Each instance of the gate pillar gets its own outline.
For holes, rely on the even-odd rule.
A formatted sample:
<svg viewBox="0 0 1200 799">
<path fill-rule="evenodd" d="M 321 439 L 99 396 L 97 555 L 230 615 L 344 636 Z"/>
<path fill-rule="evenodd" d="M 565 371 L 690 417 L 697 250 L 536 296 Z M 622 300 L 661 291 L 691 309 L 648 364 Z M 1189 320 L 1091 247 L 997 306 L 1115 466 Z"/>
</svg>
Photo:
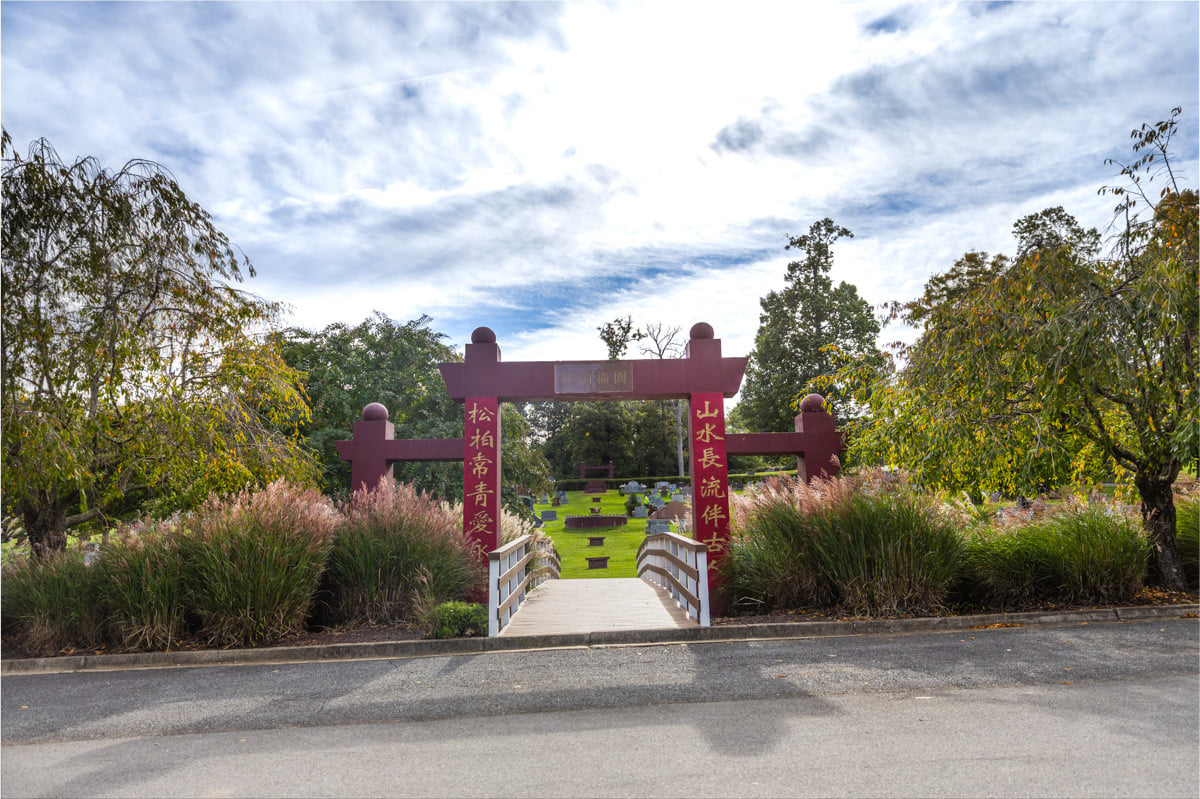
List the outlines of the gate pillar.
<svg viewBox="0 0 1200 799">
<path fill-rule="evenodd" d="M 501 462 L 500 446 L 501 434 L 499 403 L 497 396 L 475 396 L 465 397 L 464 409 L 463 530 L 475 542 L 482 564 L 487 567 L 487 553 L 499 547 L 500 533 Z M 471 343 L 465 346 L 464 364 L 487 383 L 494 384 L 500 364 L 500 350 L 493 331 L 484 326 L 473 331 Z"/>
<path fill-rule="evenodd" d="M 689 432 L 692 485 L 692 523 L 695 540 L 707 545 L 709 592 L 712 615 L 727 615 L 730 611 L 730 598 L 719 583 L 719 569 L 729 552 L 730 514 L 724 405 L 724 394 L 719 391 L 690 392 Z M 721 360 L 720 340 L 714 338 L 711 326 L 701 322 L 691 328 L 686 357 L 698 372 Z"/>
<path fill-rule="evenodd" d="M 493 397 L 474 397 L 466 399 L 464 417 L 463 530 L 474 541 L 481 560 L 486 564 L 488 552 L 498 548 L 500 536 L 501 458 L 500 449 L 501 430 L 498 399 Z"/>
</svg>

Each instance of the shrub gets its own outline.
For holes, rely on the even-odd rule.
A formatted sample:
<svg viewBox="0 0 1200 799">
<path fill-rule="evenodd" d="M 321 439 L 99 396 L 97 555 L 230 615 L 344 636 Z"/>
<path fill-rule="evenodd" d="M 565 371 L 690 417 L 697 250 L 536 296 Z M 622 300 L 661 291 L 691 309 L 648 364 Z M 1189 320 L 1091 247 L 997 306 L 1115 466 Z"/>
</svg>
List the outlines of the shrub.
<svg viewBox="0 0 1200 799">
<path fill-rule="evenodd" d="M 760 493 L 734 502 L 737 531 L 728 565 L 728 576 L 737 600 L 756 602 L 775 608 L 834 603 L 853 611 L 866 614 L 931 611 L 942 607 L 949 596 L 957 573 L 961 544 L 953 527 L 938 516 L 937 510 L 928 500 L 906 491 L 885 489 L 883 485 L 859 478 L 840 478 L 829 481 L 770 480 Z"/>
<path fill-rule="evenodd" d="M 279 480 L 258 493 L 243 493 L 224 501 L 212 499 L 186 522 L 178 543 L 186 575 L 185 603 L 195 616 L 201 637 L 216 645 L 251 645 L 303 630 L 331 546 L 339 515 L 316 490 L 293 488 Z"/>
<path fill-rule="evenodd" d="M 432 637 L 439 639 L 468 636 L 486 636 L 488 632 L 488 610 L 486 605 L 474 604 L 458 601 L 450 601 L 436 605 L 427 615 L 426 624 L 432 628 Z"/>
<path fill-rule="evenodd" d="M 99 597 L 107 615 L 106 628 L 110 638 L 125 649 L 169 649 L 185 635 L 184 597 L 186 582 L 185 568 L 172 523 L 138 524 L 120 531 L 115 542 L 105 547 L 99 564 Z"/>
<path fill-rule="evenodd" d="M 462 532 L 461 515 L 408 485 L 384 479 L 374 490 L 355 492 L 330 554 L 328 570 L 329 606 L 334 623 L 385 623 L 418 616 L 420 611 L 449 600 L 463 598 L 485 578 L 477 555 Z"/>
<path fill-rule="evenodd" d="M 961 543 L 954 529 L 917 495 L 906 492 L 880 495 L 858 494 L 826 516 L 818 517 L 819 529 L 816 545 L 822 570 L 837 589 L 839 604 L 862 613 L 932 611 L 943 607 L 955 582 L 961 554 Z"/>
<path fill-rule="evenodd" d="M 0 622 L 5 632 L 19 639 L 29 652 L 48 656 L 68 647 L 89 647 L 97 645 L 103 641 L 103 615 L 98 603 L 98 573 L 94 567 L 84 564 L 84 551 L 72 549 L 39 559 L 28 556 L 18 558 L 3 567 L 3 590 L 0 596 Z"/>
<path fill-rule="evenodd" d="M 969 536 L 967 543 L 967 571 L 980 596 L 986 600 L 1006 605 L 1049 601 L 1067 603 L 1099 603 L 1129 600 L 1142 588 L 1151 548 L 1139 524 L 1115 509 L 1101 504 L 1070 507 L 1055 515 L 1014 527 L 995 526 L 979 528 Z"/>
<path fill-rule="evenodd" d="M 1200 494 L 1176 500 L 1176 512 L 1177 542 L 1180 553 L 1181 564 L 1187 584 L 1194 589 L 1200 584 Z"/>
</svg>

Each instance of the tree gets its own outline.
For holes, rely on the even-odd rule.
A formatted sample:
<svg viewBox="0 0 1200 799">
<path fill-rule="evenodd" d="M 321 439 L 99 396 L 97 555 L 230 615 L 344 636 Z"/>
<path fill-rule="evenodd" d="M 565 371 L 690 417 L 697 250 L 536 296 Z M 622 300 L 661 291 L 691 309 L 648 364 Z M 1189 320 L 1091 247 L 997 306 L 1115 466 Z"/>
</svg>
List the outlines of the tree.
<svg viewBox="0 0 1200 799">
<path fill-rule="evenodd" d="M 838 383 L 869 413 L 850 428 L 848 461 L 904 466 L 913 481 L 928 488 L 966 492 L 975 503 L 982 503 L 985 490 L 1023 497 L 1077 479 L 1101 479 L 1111 468 L 1081 437 L 1071 434 L 1062 427 L 1028 415 L 1019 415 L 981 427 L 977 420 L 990 415 L 986 389 L 964 383 L 953 393 L 945 383 L 926 390 L 916 365 L 928 357 L 928 342 L 924 337 L 914 346 L 894 345 L 901 362 L 911 367 L 899 370 L 891 354 L 877 362 L 847 357 L 834 376 L 816 379 L 810 385 L 811 390 L 824 393 L 827 383 Z M 892 305 L 889 317 L 932 332 L 956 324 L 955 317 L 972 290 L 990 284 L 1011 265 L 1005 256 L 970 251 L 948 271 L 929 280 L 922 298 Z M 1071 237 L 1073 245 L 1095 252 L 1095 231 L 1083 231 L 1059 209 L 1051 209 L 1018 222 L 1020 230 L 1032 231 L 1040 219 L 1042 232 L 1049 234 L 1051 221 L 1059 227 L 1055 233 Z M 1028 368 L 1030 364 L 1012 363 L 1009 370 Z M 966 370 L 973 367 L 966 362 L 955 364 Z"/>
<path fill-rule="evenodd" d="M 546 445 L 543 450 L 557 477 L 574 477 L 578 475 L 578 466 L 581 461 L 589 465 L 605 464 L 610 460 L 614 462 L 617 476 L 633 476 L 635 424 L 630 408 L 634 403 L 598 401 L 573 403 L 568 423 Z"/>
<path fill-rule="evenodd" d="M 447 394 L 437 364 L 462 360 L 446 342 L 444 335 L 430 329 L 426 315 L 402 324 L 377 311 L 358 325 L 332 324 L 317 332 L 292 327 L 278 335 L 286 363 L 301 372 L 312 409 L 312 419 L 301 428 L 307 444 L 320 460 L 326 494 L 337 495 L 350 490 L 350 464 L 338 456 L 334 442 L 351 438 L 352 425 L 367 404 L 377 401 L 387 407 L 398 439 L 462 437 L 462 409 Z M 401 479 L 438 496 L 449 497 L 461 494 L 461 467 L 446 463 L 397 464 L 394 473 Z"/>
<path fill-rule="evenodd" d="M 550 489 L 550 466 L 540 450 L 531 440 L 531 429 L 529 424 L 514 405 L 505 402 L 501 407 L 501 458 L 503 475 L 502 500 L 510 511 L 528 516 L 528 508 L 518 497 L 519 493 L 528 495 L 547 493 Z M 461 469 L 458 476 L 461 483 Z"/>
<path fill-rule="evenodd" d="M 2 397 L 4 502 L 20 509 L 34 554 L 65 548 L 67 528 L 128 508 L 130 498 L 161 500 L 160 509 L 190 505 L 211 491 L 231 491 L 285 476 L 302 483 L 314 475 L 311 462 L 291 432 L 309 413 L 294 371 L 286 366 L 275 347 L 250 333 L 276 319 L 279 306 L 229 286 L 254 271 L 199 205 L 189 200 L 169 172 L 154 162 L 134 159 L 115 172 L 104 170 L 93 157 L 65 164 L 45 139 L 34 142 L 23 160 L 3 131 L 3 264 Z"/>
<path fill-rule="evenodd" d="M 924 325 L 922 335 L 910 352 L 902 383 L 907 412 L 878 422 L 880 439 L 917 420 L 916 408 L 924 408 L 937 439 L 964 453 L 973 447 L 981 464 L 995 463 L 1007 452 L 1011 468 L 1025 478 L 1040 470 L 1056 472 L 1024 454 L 1029 451 L 1050 457 L 1092 460 L 1092 468 L 1114 466 L 1129 473 L 1141 500 L 1142 518 L 1155 552 L 1155 566 L 1164 587 L 1182 590 L 1172 486 L 1182 467 L 1195 465 L 1200 434 L 1198 377 L 1197 240 L 1197 194 L 1181 188 L 1171 167 L 1169 146 L 1179 108 L 1169 120 L 1133 131 L 1134 151 L 1143 155 L 1120 171 L 1128 180 L 1127 186 L 1101 189 L 1122 198 L 1117 208 L 1117 238 L 1109 255 L 1099 255 L 1099 234 L 1083 229 L 1059 207 L 1026 217 L 1013 226 L 1019 252 L 1013 261 L 972 254 L 931 283 L 925 297 L 907 306 L 907 317 Z M 1163 191 L 1153 197 L 1147 187 L 1156 178 L 1165 178 Z"/>
<path fill-rule="evenodd" d="M 633 419 L 632 459 L 625 472 L 630 476 L 667 476 L 675 473 L 676 426 L 674 420 L 664 413 L 664 406 L 668 405 L 670 401 L 642 401 L 628 403 Z"/>
<path fill-rule="evenodd" d="M 643 354 L 658 359 L 679 358 L 683 356 L 684 346 L 680 339 L 682 328 L 678 326 L 668 326 L 661 323 L 648 323 L 643 331 L 639 331 L 639 339 L 648 342 L 640 345 L 639 349 Z"/>
<path fill-rule="evenodd" d="M 398 439 L 431 439 L 460 438 L 463 433 L 463 407 L 449 397 L 437 365 L 462 359 L 445 341 L 445 335 L 430 329 L 427 315 L 400 324 L 379 311 L 354 327 L 337 322 L 317 332 L 292 327 L 278 335 L 286 363 L 304 374 L 303 383 L 312 404 L 312 418 L 302 429 L 307 444 L 320 459 L 325 491 L 333 496 L 349 491 L 350 465 L 339 457 L 333 442 L 352 438 L 352 425 L 367 404 L 378 401 L 387 408 Z M 529 426 L 513 406 L 502 405 L 502 458 L 506 504 L 517 506 L 512 486 L 547 490 L 549 466 L 531 446 Z M 462 492 L 462 468 L 460 464 L 411 462 L 394 466 L 395 477 L 443 499 L 458 499 Z"/>
<path fill-rule="evenodd" d="M 631 342 L 641 340 L 645 335 L 633 327 L 632 318 L 628 316 L 624 319 L 618 318 L 598 328 L 600 336 L 607 346 L 609 360 L 619 360 L 626 350 Z"/>
<path fill-rule="evenodd" d="M 531 426 L 531 434 L 536 441 L 543 444 L 558 434 L 569 420 L 573 403 L 566 401 L 526 402 L 521 409 L 522 414 Z"/>
<path fill-rule="evenodd" d="M 826 218 L 811 225 L 808 234 L 790 238 L 786 249 L 797 249 L 806 255 L 803 260 L 788 263 L 785 289 L 771 292 L 760 301 L 763 311 L 742 390 L 740 418 L 752 432 L 790 431 L 809 380 L 834 373 L 838 354 L 876 361 L 880 358 L 875 342 L 880 326 L 854 286 L 843 281 L 835 287 L 829 276 L 833 263 L 832 245 L 840 238 L 853 236 L 849 230 Z M 828 399 L 837 400 L 844 393 L 832 384 Z M 840 421 L 851 415 L 848 407 L 839 409 Z"/>
<path fill-rule="evenodd" d="M 669 327 L 660 323 L 648 323 L 645 328 L 643 339 L 650 343 L 639 346 L 642 353 L 659 359 L 680 358 L 684 353 L 684 344 L 678 339 L 683 329 L 678 326 Z M 686 475 L 683 440 L 683 416 L 684 400 L 676 399 L 659 403 L 665 421 L 668 404 L 673 409 L 675 420 L 676 464 L 676 474 L 680 476 Z M 665 474 L 669 471 L 669 467 L 666 471 L 656 473 Z"/>
</svg>

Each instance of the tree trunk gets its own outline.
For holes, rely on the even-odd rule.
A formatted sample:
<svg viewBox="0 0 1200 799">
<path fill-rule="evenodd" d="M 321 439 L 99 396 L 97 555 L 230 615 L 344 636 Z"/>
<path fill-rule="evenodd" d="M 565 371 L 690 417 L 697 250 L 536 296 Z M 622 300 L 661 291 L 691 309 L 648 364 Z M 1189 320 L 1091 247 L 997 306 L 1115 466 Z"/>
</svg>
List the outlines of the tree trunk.
<svg viewBox="0 0 1200 799">
<path fill-rule="evenodd" d="M 1154 475 L 1138 474 L 1135 478 L 1135 485 L 1141 498 L 1141 510 L 1144 526 L 1151 540 L 1155 558 L 1154 567 L 1159 581 L 1163 588 L 1174 591 L 1185 590 L 1176 535 L 1176 514 L 1171 481 L 1165 481 Z"/>
<path fill-rule="evenodd" d="M 22 517 L 32 554 L 40 559 L 53 552 L 65 550 L 67 542 L 66 525 L 67 509 L 66 504 L 59 499 L 57 492 L 52 489 L 38 492 L 36 497 L 19 501 Z"/>
</svg>

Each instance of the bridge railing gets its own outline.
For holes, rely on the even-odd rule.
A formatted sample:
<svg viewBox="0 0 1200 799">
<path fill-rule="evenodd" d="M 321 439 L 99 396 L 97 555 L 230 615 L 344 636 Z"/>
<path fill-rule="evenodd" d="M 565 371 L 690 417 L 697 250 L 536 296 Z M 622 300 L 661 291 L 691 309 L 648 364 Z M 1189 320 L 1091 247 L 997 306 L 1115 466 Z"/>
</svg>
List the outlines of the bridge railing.
<svg viewBox="0 0 1200 799">
<path fill-rule="evenodd" d="M 638 576 L 661 585 L 669 591 L 682 608 L 702 626 L 710 626 L 710 603 L 708 594 L 707 549 L 705 544 L 670 532 L 648 535 L 639 547 L 637 559 L 637 570 Z"/>
<path fill-rule="evenodd" d="M 550 540 L 526 534 L 489 553 L 488 603 L 489 619 L 489 637 L 494 637 L 506 626 L 520 606 L 528 592 L 548 579 L 558 579 L 560 572 L 560 563 L 557 551 Z"/>
</svg>

